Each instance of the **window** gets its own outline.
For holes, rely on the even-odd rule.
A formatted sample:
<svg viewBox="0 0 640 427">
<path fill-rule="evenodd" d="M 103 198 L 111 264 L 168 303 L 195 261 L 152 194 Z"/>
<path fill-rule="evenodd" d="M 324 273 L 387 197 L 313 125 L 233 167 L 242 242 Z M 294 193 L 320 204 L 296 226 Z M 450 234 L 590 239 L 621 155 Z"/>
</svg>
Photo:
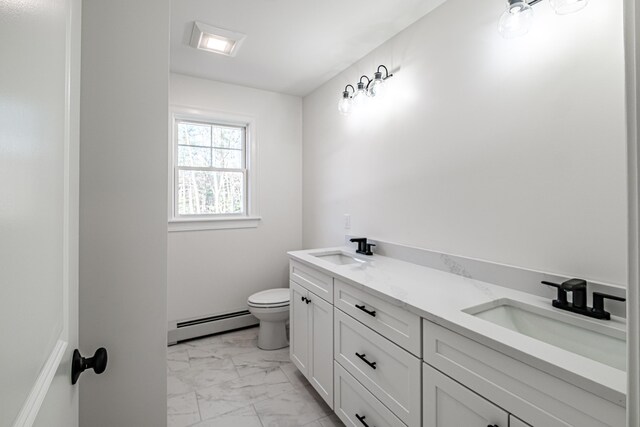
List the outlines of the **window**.
<svg viewBox="0 0 640 427">
<path fill-rule="evenodd" d="M 258 218 L 249 216 L 251 204 L 249 196 L 250 190 L 249 168 L 250 146 L 248 142 L 249 130 L 249 123 L 231 123 L 189 118 L 174 117 L 173 148 L 173 196 L 171 222 L 207 222 L 234 221 Z M 218 225 L 197 228 L 242 228 L 256 225 L 246 224 L 240 226 Z"/>
</svg>

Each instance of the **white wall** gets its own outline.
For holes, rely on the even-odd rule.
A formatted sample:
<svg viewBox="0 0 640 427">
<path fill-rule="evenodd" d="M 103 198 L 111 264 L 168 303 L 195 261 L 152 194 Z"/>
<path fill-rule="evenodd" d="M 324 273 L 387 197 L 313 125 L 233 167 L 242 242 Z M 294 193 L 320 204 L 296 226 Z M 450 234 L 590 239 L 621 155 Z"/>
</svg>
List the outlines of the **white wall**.
<svg viewBox="0 0 640 427">
<path fill-rule="evenodd" d="M 450 0 L 304 99 L 303 171 L 303 242 L 305 247 L 333 246 L 343 243 L 343 213 L 352 214 L 351 233 L 511 265 L 616 284 L 626 284 L 626 183 L 622 1 L 592 0 L 585 10 L 570 16 L 555 16 L 547 1 L 534 6 L 536 17 L 533 30 L 524 38 L 505 40 L 497 33 L 497 22 L 506 2 L 502 0 Z M 348 117 L 339 115 L 336 104 L 345 84 L 356 82 L 361 74 L 371 75 L 378 64 L 387 64 L 394 72 L 386 99 L 378 99 Z"/>
<path fill-rule="evenodd" d="M 166 427 L 166 270 L 167 256 L 166 213 L 167 151 L 163 142 L 168 140 L 169 30 L 170 0 L 144 0 L 132 2 L 125 0 L 84 0 L 82 4 L 81 113 L 80 130 L 80 252 L 79 327 L 81 352 L 88 357 L 101 345 L 109 351 L 108 368 L 101 376 L 86 372 L 80 379 L 80 425 L 95 427 L 133 426 L 140 427 Z"/>
<path fill-rule="evenodd" d="M 246 300 L 249 295 L 260 290 L 277 287 L 288 287 L 288 265 L 286 251 L 299 249 L 301 245 L 301 165 L 302 111 L 301 98 L 181 75 L 172 73 L 170 83 L 170 104 L 198 109 L 254 117 L 258 152 L 258 200 L 259 214 L 262 218 L 257 228 L 179 232 L 169 232 L 168 245 L 168 302 L 169 322 L 219 313 L 246 309 Z"/>
</svg>

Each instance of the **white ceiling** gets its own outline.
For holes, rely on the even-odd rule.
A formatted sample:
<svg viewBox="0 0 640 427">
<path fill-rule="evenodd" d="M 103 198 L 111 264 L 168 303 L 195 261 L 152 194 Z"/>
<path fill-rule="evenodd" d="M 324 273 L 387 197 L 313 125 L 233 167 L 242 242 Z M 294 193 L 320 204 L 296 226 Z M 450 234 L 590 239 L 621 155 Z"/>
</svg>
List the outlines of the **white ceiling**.
<svg viewBox="0 0 640 427">
<path fill-rule="evenodd" d="M 435 8 L 446 0 L 173 0 L 171 23 L 171 70 L 178 73 L 295 95 L 304 96 L 357 61 L 378 46 Z M 217 27 L 246 34 L 246 38 L 235 58 L 197 50 L 188 45 L 193 23 L 195 20 Z"/>
</svg>

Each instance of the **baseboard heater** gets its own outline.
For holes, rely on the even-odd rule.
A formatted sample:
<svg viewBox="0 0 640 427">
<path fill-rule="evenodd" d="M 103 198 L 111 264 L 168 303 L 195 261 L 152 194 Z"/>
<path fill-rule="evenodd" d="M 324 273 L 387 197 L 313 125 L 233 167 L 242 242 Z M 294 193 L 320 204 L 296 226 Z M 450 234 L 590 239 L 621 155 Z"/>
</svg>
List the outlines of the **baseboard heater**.
<svg viewBox="0 0 640 427">
<path fill-rule="evenodd" d="M 203 336 L 219 333 L 250 326 L 256 325 L 260 322 L 247 310 L 241 310 L 232 312 L 186 320 L 169 323 L 168 340 L 168 344 L 172 345 L 182 341 L 192 339 Z"/>
</svg>

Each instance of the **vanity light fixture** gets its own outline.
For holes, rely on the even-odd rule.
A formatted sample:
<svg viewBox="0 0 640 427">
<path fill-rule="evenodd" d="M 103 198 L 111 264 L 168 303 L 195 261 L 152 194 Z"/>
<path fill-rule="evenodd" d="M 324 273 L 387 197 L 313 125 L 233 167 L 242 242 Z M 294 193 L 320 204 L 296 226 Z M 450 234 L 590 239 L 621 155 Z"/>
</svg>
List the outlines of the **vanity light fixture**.
<svg viewBox="0 0 640 427">
<path fill-rule="evenodd" d="M 369 84 L 368 93 L 370 97 L 380 96 L 384 91 L 385 85 L 385 80 L 394 75 L 389 74 L 387 67 L 383 65 L 379 65 L 377 70 L 374 74 L 374 78 Z M 385 72 L 385 76 L 383 78 L 382 75 L 381 68 L 383 68 Z"/>
<path fill-rule="evenodd" d="M 360 76 L 360 80 L 357 84 L 357 88 L 353 96 L 353 103 L 355 106 L 359 106 L 363 104 L 365 100 L 365 98 L 369 96 L 369 93 L 367 89 L 368 86 L 371 81 L 366 75 Z M 367 80 L 366 85 L 363 81 L 362 82 L 363 78 Z"/>
<path fill-rule="evenodd" d="M 362 104 L 366 98 L 379 96 L 383 92 L 385 85 L 385 81 L 394 75 L 389 73 L 387 67 L 383 65 L 379 65 L 372 79 L 365 75 L 362 75 L 355 88 L 350 84 L 346 85 L 338 104 L 338 109 L 341 114 L 348 115 L 352 110 L 354 106 L 356 107 Z M 381 69 L 384 69 L 384 78 L 381 70 Z M 349 88 L 351 88 L 351 92 L 349 92 Z"/>
<path fill-rule="evenodd" d="M 512 38 L 522 36 L 528 32 L 533 22 L 533 11 L 532 6 L 543 0 L 507 0 L 507 6 L 500 19 L 498 25 L 498 29 L 501 35 L 505 38 Z M 558 15 L 570 14 L 578 11 L 582 9 L 588 4 L 588 0 L 549 0 L 551 6 Z"/>
<path fill-rule="evenodd" d="M 355 91 L 355 88 L 351 84 L 347 84 L 338 105 L 338 109 L 340 113 L 344 115 L 348 115 L 351 111 L 353 104 L 352 99 L 352 95 Z M 348 88 L 351 88 L 351 93 L 349 92 Z"/>
<path fill-rule="evenodd" d="M 205 51 L 221 54 L 227 56 L 235 56 L 246 36 L 242 34 L 207 25 L 196 21 L 193 26 L 190 42 L 190 46 Z"/>
</svg>

